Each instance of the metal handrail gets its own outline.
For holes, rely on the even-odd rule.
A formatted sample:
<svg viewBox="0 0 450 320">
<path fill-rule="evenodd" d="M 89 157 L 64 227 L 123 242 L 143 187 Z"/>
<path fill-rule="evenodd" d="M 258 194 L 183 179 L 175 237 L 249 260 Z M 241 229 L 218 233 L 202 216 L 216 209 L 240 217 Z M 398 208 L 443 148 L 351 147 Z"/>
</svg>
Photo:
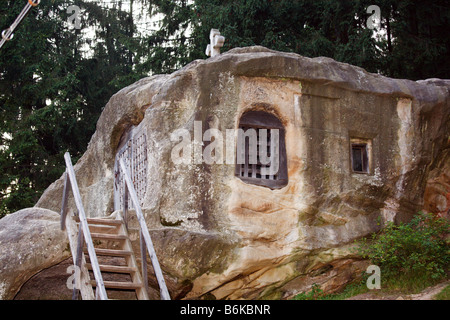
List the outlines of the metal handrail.
<svg viewBox="0 0 450 320">
<path fill-rule="evenodd" d="M 153 245 L 142 211 L 133 183 L 132 183 L 128 169 L 125 165 L 122 157 L 119 161 L 121 170 L 123 174 L 125 181 L 125 198 L 128 192 L 129 193 L 135 209 L 137 217 L 140 227 L 141 243 L 141 247 L 142 261 L 143 267 L 146 263 L 146 257 L 144 256 L 145 250 L 143 247 L 142 237 L 144 239 L 155 273 L 160 289 L 161 300 L 170 300 L 170 296 L 156 255 Z M 127 204 L 124 202 L 124 219 L 126 216 Z M 148 271 L 144 270 L 143 271 L 144 280 L 147 272 Z"/>
<path fill-rule="evenodd" d="M 77 206 L 80 223 L 80 232 L 82 232 L 84 236 L 84 240 L 87 246 L 88 252 L 90 259 L 96 283 L 96 295 L 102 300 L 106 300 L 108 299 L 106 291 L 95 250 L 90 231 L 88 225 L 86 216 L 82 202 L 70 155 L 67 151 L 64 156 L 66 165 L 65 184 L 64 182 L 63 201 L 61 215 L 62 230 L 64 229 L 65 217 L 67 213 L 68 181 L 69 180 L 73 194 L 76 206 Z M 77 255 L 77 260 L 79 259 L 78 255 L 82 253 L 80 251 Z M 77 239 L 81 240 L 80 235 Z"/>
</svg>

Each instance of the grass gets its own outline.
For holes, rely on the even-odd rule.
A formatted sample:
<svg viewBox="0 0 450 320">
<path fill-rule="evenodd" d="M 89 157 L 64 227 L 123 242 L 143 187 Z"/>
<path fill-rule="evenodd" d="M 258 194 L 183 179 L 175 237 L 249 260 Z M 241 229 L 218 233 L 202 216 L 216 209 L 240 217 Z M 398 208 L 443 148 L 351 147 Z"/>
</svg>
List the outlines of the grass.
<svg viewBox="0 0 450 320">
<path fill-rule="evenodd" d="M 367 259 L 374 265 L 378 266 L 381 271 L 381 290 L 369 290 L 374 296 L 393 295 L 399 294 L 404 295 L 416 294 L 449 278 L 450 254 L 450 246 L 444 236 L 450 233 L 450 224 L 446 219 L 437 217 L 430 213 L 420 212 L 407 223 L 401 223 L 397 225 L 391 222 L 380 232 L 372 235 L 371 239 L 363 238 L 359 243 L 357 252 L 362 258 Z M 324 294 L 319 285 L 314 284 L 309 292 L 301 293 L 294 297 L 295 300 L 306 300 L 343 299 L 369 291 L 365 282 L 368 277 L 366 274 L 362 281 L 348 286 L 339 294 Z M 448 297 L 448 287 L 441 296 Z"/>
<path fill-rule="evenodd" d="M 326 295 L 323 300 L 345 300 L 351 297 L 371 291 L 367 288 L 365 281 L 360 281 L 362 282 L 354 283 L 350 284 L 346 286 L 342 292 Z"/>
<path fill-rule="evenodd" d="M 403 294 L 416 294 L 422 291 L 428 287 L 432 286 L 437 284 L 443 280 L 443 278 L 434 279 L 428 276 L 419 274 L 411 274 L 405 273 L 403 274 L 399 274 L 394 277 L 390 277 L 386 280 L 384 286 L 382 282 L 382 290 L 388 293 L 392 293 L 399 292 Z"/>
<path fill-rule="evenodd" d="M 328 294 L 324 294 L 319 285 L 313 284 L 311 291 L 303 293 L 297 295 L 292 299 L 297 300 L 344 300 L 353 296 L 360 294 L 365 293 L 369 291 L 364 280 L 359 282 L 351 283 L 345 287 L 342 291 L 338 293 Z"/>
<path fill-rule="evenodd" d="M 434 297 L 434 300 L 450 300 L 450 285 L 447 285 L 441 292 Z"/>
<path fill-rule="evenodd" d="M 383 280 L 383 276 L 381 277 L 381 290 L 369 290 L 366 285 L 366 279 L 349 284 L 340 293 L 324 294 L 319 285 L 315 284 L 312 287 L 310 291 L 301 293 L 295 296 L 292 300 L 344 300 L 360 294 L 369 293 L 369 292 L 377 296 L 392 295 L 398 294 L 403 295 L 417 294 L 429 287 L 437 284 L 444 279 L 434 279 L 420 275 L 402 274 L 395 277 L 390 277 Z M 447 286 L 441 293 L 436 296 L 436 299 L 441 300 L 450 300 L 450 286 Z"/>
</svg>

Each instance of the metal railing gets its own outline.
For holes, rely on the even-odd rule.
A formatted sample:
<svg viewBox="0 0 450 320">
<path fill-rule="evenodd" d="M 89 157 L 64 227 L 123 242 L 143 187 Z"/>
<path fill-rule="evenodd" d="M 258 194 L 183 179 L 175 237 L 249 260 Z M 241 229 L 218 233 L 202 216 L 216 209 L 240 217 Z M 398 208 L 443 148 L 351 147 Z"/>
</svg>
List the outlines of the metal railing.
<svg viewBox="0 0 450 320">
<path fill-rule="evenodd" d="M 75 263 L 78 268 L 80 268 L 81 264 L 83 244 L 83 237 L 86 244 L 96 283 L 96 292 L 95 296 L 101 300 L 106 300 L 108 299 L 95 250 L 81 198 L 73 167 L 70 155 L 67 151 L 64 156 L 66 165 L 66 170 L 64 182 L 63 196 L 61 214 L 61 227 L 64 231 L 67 212 L 67 204 L 69 189 L 69 183 L 70 183 L 76 206 L 78 210 L 78 216 L 80 221 L 77 244 Z M 77 286 L 78 288 L 82 285 L 81 283 L 74 287 L 73 299 L 77 296 Z"/>
<path fill-rule="evenodd" d="M 82 268 L 82 258 L 84 242 L 86 244 L 96 284 L 96 292 L 95 297 L 102 300 L 108 299 L 91 235 L 81 198 L 72 163 L 69 152 L 64 155 L 66 166 L 66 171 L 64 175 L 64 184 L 61 215 L 61 229 L 65 230 L 66 224 L 69 188 L 71 187 L 78 212 L 79 223 L 77 235 L 75 229 L 69 237 L 70 242 L 75 242 L 74 238 L 77 238 L 76 243 L 71 243 L 71 248 L 75 264 L 78 268 Z M 128 202 L 128 195 L 133 203 L 140 229 L 140 240 L 143 282 L 148 293 L 147 264 L 147 260 L 146 255 L 148 251 L 160 289 L 160 295 L 162 300 L 171 300 L 154 248 L 142 211 L 134 186 L 131 180 L 129 172 L 122 159 L 120 159 L 119 164 L 125 181 L 124 196 L 124 203 Z M 79 290 L 83 285 L 81 279 L 78 279 L 79 283 L 74 286 L 73 293 L 73 299 L 77 299 Z M 126 226 L 128 205 L 124 205 L 123 218 Z M 94 299 L 90 290 L 91 294 L 86 296 L 90 299 Z"/>
<path fill-rule="evenodd" d="M 28 13 L 31 8 L 37 6 L 40 2 L 40 0 L 28 0 L 28 2 L 23 9 L 19 15 L 13 23 L 8 29 L 3 30 L 1 34 L 0 45 L 0 50 L 4 44 L 8 41 L 12 39 L 14 35 L 13 33 L 14 31 L 22 21 Z"/>
<path fill-rule="evenodd" d="M 139 201 L 137 195 L 136 191 L 132 182 L 127 168 L 122 158 L 119 160 L 120 168 L 124 177 L 125 182 L 124 203 L 124 220 L 127 221 L 127 213 L 128 207 L 127 203 L 129 194 L 133 203 L 140 229 L 140 237 L 142 265 L 142 273 L 145 285 L 148 285 L 147 276 L 147 268 L 146 251 L 148 251 L 160 289 L 160 295 L 162 300 L 170 300 L 170 297 L 154 248 Z"/>
</svg>

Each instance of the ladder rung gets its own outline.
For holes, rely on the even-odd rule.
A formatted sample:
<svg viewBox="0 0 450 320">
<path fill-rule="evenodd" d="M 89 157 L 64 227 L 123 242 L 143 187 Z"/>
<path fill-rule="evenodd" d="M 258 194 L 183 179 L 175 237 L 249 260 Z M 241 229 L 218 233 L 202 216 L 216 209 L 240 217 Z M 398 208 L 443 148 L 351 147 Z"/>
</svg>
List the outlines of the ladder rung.
<svg viewBox="0 0 450 320">
<path fill-rule="evenodd" d="M 103 225 L 89 225 L 88 223 L 89 231 L 92 233 L 102 233 L 117 234 L 119 230 L 118 227 L 119 226 Z"/>
<path fill-rule="evenodd" d="M 124 273 L 132 273 L 137 271 L 136 268 L 132 267 L 124 266 L 104 265 L 99 265 L 101 271 L 104 272 Z M 88 263 L 86 265 L 87 269 L 92 270 L 92 265 Z"/>
<path fill-rule="evenodd" d="M 95 248 L 95 251 L 97 255 L 108 256 L 117 256 L 119 257 L 124 256 L 128 256 L 132 255 L 132 251 L 125 250 L 121 250 L 107 249 Z M 85 247 L 84 251 L 86 254 L 88 252 L 86 248 Z"/>
<path fill-rule="evenodd" d="M 128 282 L 107 281 L 106 281 L 102 282 L 104 283 L 105 288 L 118 289 L 131 289 L 133 290 L 143 288 L 143 285 L 138 283 Z M 96 282 L 95 280 L 91 280 L 90 282 L 92 286 L 96 287 Z"/>
<path fill-rule="evenodd" d="M 127 236 L 125 235 L 106 234 L 104 233 L 91 233 L 91 237 L 94 239 L 114 240 L 126 240 L 127 238 Z"/>
<path fill-rule="evenodd" d="M 89 225 L 90 224 L 109 225 L 113 226 L 120 225 L 122 224 L 122 220 L 107 219 L 95 218 L 88 218 L 86 219 Z M 74 218 L 76 222 L 80 222 L 80 220 L 78 216 L 75 216 Z"/>
</svg>

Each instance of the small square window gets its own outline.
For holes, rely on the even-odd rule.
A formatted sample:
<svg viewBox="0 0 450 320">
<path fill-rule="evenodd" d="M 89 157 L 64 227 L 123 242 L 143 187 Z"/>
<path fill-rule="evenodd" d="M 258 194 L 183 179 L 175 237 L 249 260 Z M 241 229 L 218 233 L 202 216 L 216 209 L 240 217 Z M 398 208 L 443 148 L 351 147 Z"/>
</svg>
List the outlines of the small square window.
<svg viewBox="0 0 450 320">
<path fill-rule="evenodd" d="M 352 172 L 357 173 L 370 173 L 370 169 L 371 167 L 370 163 L 371 159 L 371 142 L 367 140 L 357 139 L 351 139 L 350 143 L 351 147 L 350 153 L 351 157 L 351 166 Z"/>
<path fill-rule="evenodd" d="M 365 144 L 352 144 L 352 168 L 354 172 L 360 172 L 367 173 L 368 171 L 368 164 L 367 149 L 367 145 Z"/>
</svg>

